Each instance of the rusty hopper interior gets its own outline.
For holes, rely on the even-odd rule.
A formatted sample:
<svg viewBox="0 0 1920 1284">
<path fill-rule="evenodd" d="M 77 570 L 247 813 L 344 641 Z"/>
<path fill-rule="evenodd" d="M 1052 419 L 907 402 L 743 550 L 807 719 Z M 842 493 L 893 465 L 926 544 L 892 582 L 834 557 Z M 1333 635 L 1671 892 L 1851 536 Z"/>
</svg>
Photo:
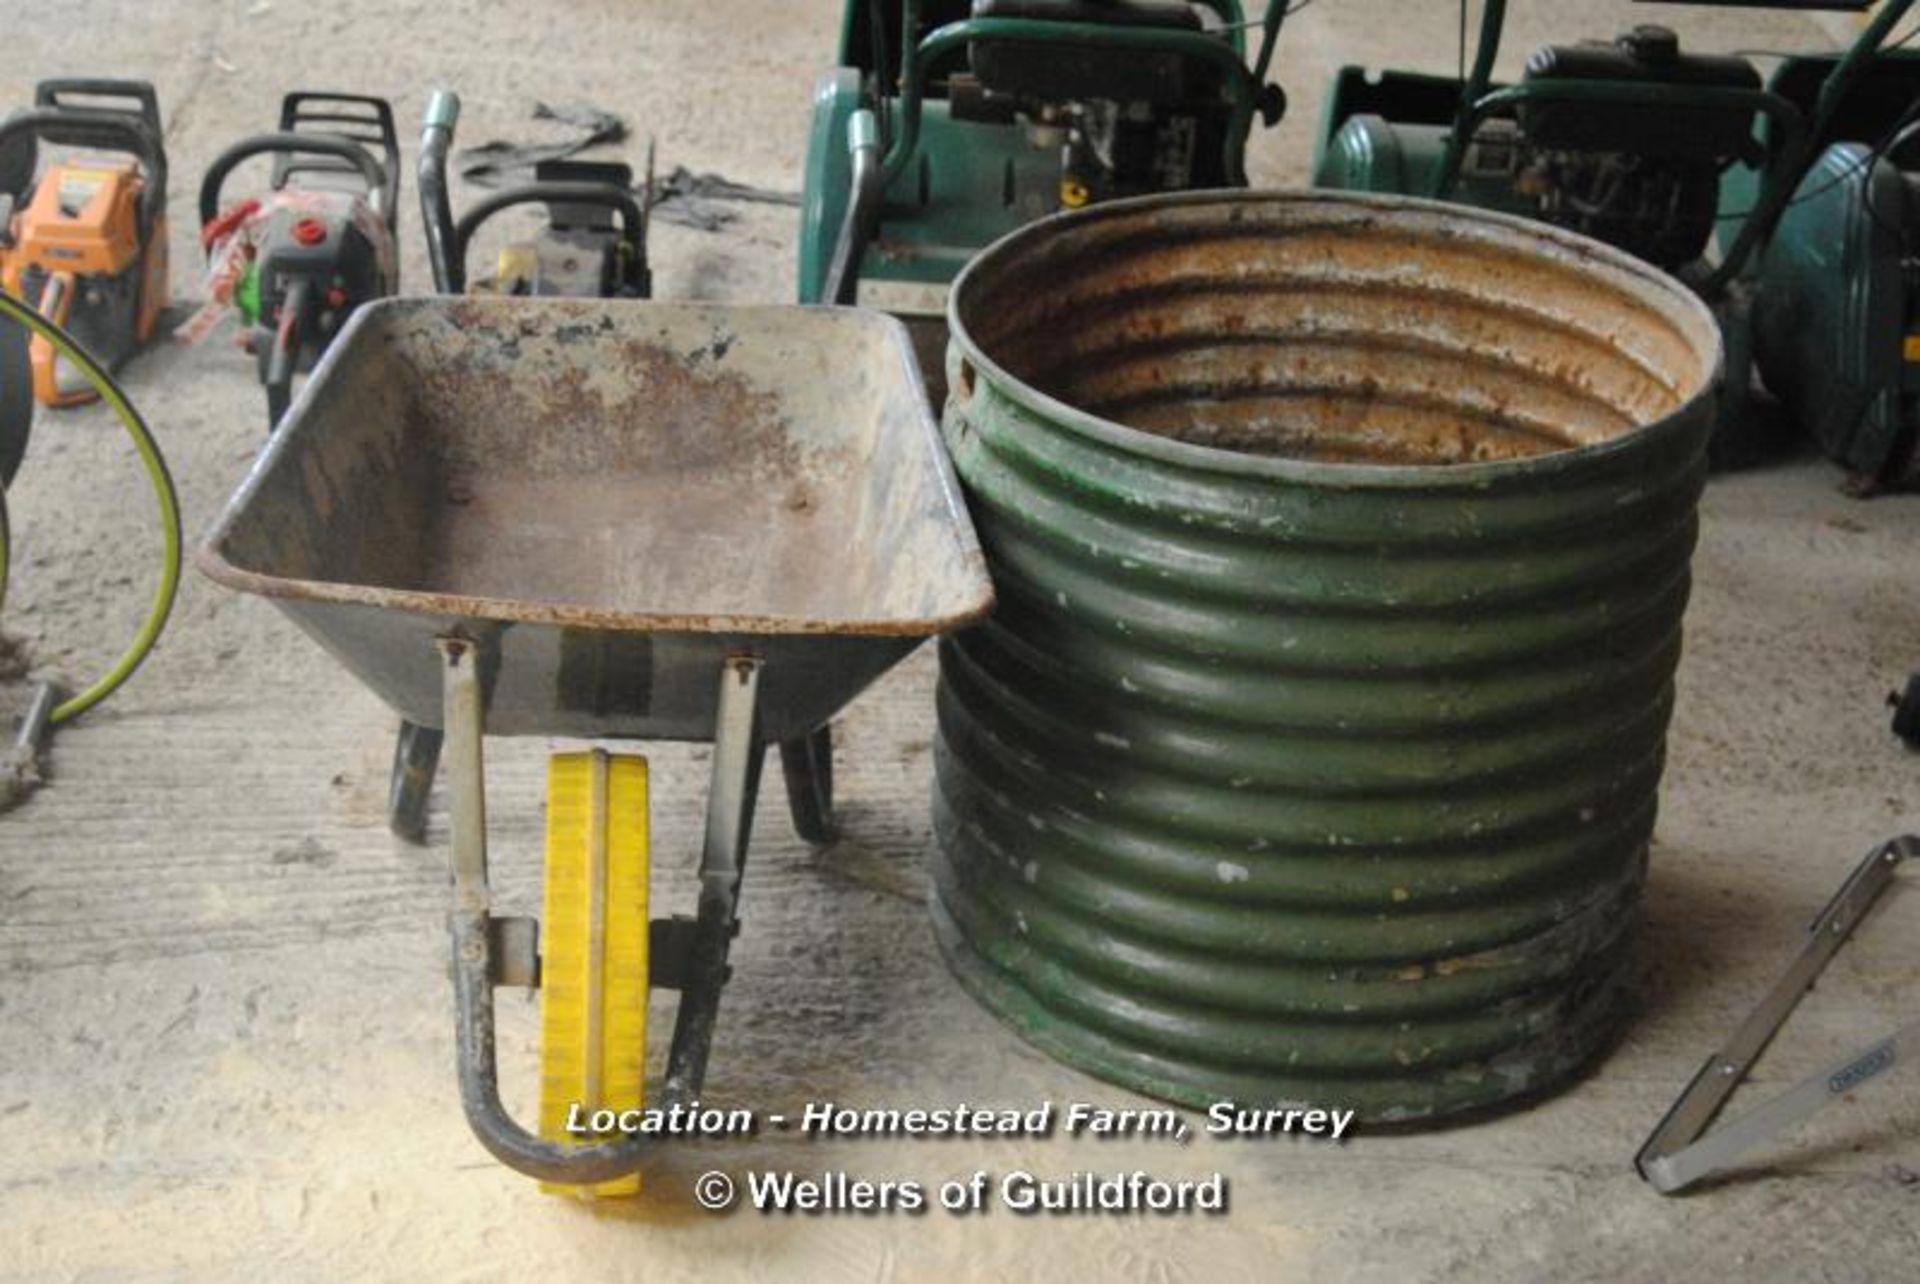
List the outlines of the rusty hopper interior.
<svg viewBox="0 0 1920 1284">
<path fill-rule="evenodd" d="M 404 299 L 366 308 L 330 353 L 199 553 L 204 572 L 229 587 L 268 596 L 411 723 L 439 726 L 442 688 L 431 638 L 454 631 L 489 643 L 499 654 L 488 702 L 488 732 L 702 739 L 712 734 L 713 684 L 677 679 L 746 640 L 770 661 L 760 698 L 762 731 L 776 740 L 816 727 L 920 639 L 984 613 L 992 594 L 897 322 L 853 310 L 579 301 Z"/>
</svg>

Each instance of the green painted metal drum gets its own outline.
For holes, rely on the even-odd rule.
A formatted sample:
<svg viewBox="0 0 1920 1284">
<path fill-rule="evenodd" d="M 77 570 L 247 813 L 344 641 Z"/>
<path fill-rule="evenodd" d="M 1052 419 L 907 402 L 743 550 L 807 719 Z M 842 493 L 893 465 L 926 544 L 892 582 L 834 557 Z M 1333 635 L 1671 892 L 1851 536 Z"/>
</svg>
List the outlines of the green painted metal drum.
<svg viewBox="0 0 1920 1284">
<path fill-rule="evenodd" d="M 1721 347 L 1712 316 L 1679 282 L 1593 241 L 1508 217 L 1404 198 L 1223 191 L 1118 202 L 1033 224 L 989 248 L 954 285 L 944 433 L 986 548 L 1001 603 L 993 619 L 942 644 L 936 801 L 936 925 L 949 960 L 973 994 L 1041 1048 L 1092 1073 L 1175 1102 L 1350 1106 L 1375 1123 L 1437 1117 L 1540 1091 L 1590 1060 L 1617 1026 L 1655 809 Z"/>
</svg>

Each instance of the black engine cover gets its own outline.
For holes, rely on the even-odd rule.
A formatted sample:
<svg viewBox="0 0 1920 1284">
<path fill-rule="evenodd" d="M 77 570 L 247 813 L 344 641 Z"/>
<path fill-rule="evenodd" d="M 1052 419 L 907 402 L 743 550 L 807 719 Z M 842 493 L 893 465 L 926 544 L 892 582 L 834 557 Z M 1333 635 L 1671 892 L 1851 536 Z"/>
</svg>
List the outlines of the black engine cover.
<svg viewBox="0 0 1920 1284">
<path fill-rule="evenodd" d="M 1530 144 L 1540 150 L 1621 153 L 1633 156 L 1718 161 L 1738 155 L 1748 144 L 1753 128 L 1752 110 L 1625 103 L 1555 102 L 1524 105 L 1517 114 Z M 1759 90 L 1762 82 L 1750 63 L 1734 56 L 1683 54 L 1673 31 L 1663 27 L 1642 24 L 1608 44 L 1596 42 L 1540 48 L 1527 60 L 1525 81 L 1586 80 Z"/>
<path fill-rule="evenodd" d="M 1074 44 L 978 40 L 969 46 L 970 70 L 989 93 L 1047 102 L 1073 102 L 1094 99 L 1176 106 L 1217 88 L 1217 72 L 1179 54 Z M 1078 0 L 974 0 L 974 18 L 1008 18 L 1197 32 L 1202 29 L 1199 15 L 1191 5 L 1173 0 L 1116 0 L 1106 3 Z"/>
</svg>

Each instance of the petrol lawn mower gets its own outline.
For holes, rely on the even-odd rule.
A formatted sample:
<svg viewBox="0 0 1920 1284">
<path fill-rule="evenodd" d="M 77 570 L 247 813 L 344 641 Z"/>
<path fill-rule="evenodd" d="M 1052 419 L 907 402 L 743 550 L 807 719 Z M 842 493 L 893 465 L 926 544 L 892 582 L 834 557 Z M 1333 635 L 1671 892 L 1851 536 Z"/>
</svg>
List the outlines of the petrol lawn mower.
<svg viewBox="0 0 1920 1284">
<path fill-rule="evenodd" d="M 1820 149 L 1862 127 L 1863 105 L 1884 99 L 1889 81 L 1912 83 L 1906 58 L 1880 56 L 1912 0 L 1890 0 L 1877 11 L 1843 57 L 1795 60 L 1763 89 L 1757 70 L 1742 56 L 1689 54 L 1667 28 L 1641 24 L 1609 44 L 1553 45 L 1534 51 L 1519 82 L 1503 86 L 1491 80 L 1507 9 L 1504 0 L 1486 0 L 1473 65 L 1459 77 L 1343 67 L 1325 102 L 1315 161 L 1316 186 L 1429 196 L 1543 219 L 1624 248 L 1687 280 L 1714 307 L 1722 325 L 1728 364 L 1714 451 L 1723 461 L 1741 453 L 1756 346 L 1768 384 L 1804 417 L 1829 387 L 1807 396 L 1795 389 L 1824 382 L 1806 371 L 1807 351 L 1780 360 L 1781 350 L 1798 344 L 1827 362 L 1839 348 L 1900 353 L 1906 327 L 1883 296 L 1904 286 L 1883 239 L 1872 245 L 1866 202 L 1855 196 L 1851 215 L 1820 211 L 1848 203 L 1846 184 L 1832 178 L 1835 166 L 1872 170 L 1857 153 L 1822 156 Z M 1783 228 L 1798 248 L 1822 255 L 1842 237 L 1859 269 L 1795 281 L 1794 254 L 1769 255 Z M 1788 337 L 1789 317 L 1817 315 L 1829 322 L 1824 334 Z M 1825 1 L 1760 7 L 1864 10 L 1865 0 Z M 1893 112 L 1904 122 L 1910 92 Z"/>
<path fill-rule="evenodd" d="M 151 84 L 131 80 L 59 79 L 39 83 L 33 107 L 0 121 L 0 285 L 69 333 L 108 370 L 116 369 L 150 337 L 168 294 L 166 202 L 167 167 L 157 98 Z M 35 334 L 30 345 L 32 393 L 40 403 L 51 406 L 80 404 L 100 395 L 92 381 L 45 335 Z M 38 164 L 41 143 L 77 150 Z"/>
<path fill-rule="evenodd" d="M 1247 62 L 1246 22 L 1239 0 L 900 0 L 850 0 L 843 11 L 838 63 L 816 90 L 803 192 L 799 276 L 800 301 L 876 306 L 907 319 L 938 401 L 947 285 L 976 251 L 1015 228 L 1047 214 L 1111 197 L 1245 184 L 1244 151 L 1254 118 L 1272 126 L 1284 115 L 1285 96 L 1265 81 L 1287 5 L 1275 0 L 1262 20 L 1258 54 Z"/>
<path fill-rule="evenodd" d="M 242 345 L 254 353 L 267 394 L 269 430 L 276 425 L 290 403 L 293 375 L 310 370 L 357 307 L 398 290 L 397 207 L 400 156 L 391 105 L 379 97 L 296 92 L 283 99 L 278 132 L 247 137 L 220 154 L 205 173 L 199 196 L 202 244 L 209 261 L 207 300 L 180 332 L 191 341 L 205 337 L 230 305 L 247 328 Z M 243 162 L 262 155 L 275 158 L 268 192 L 224 207 L 220 201 L 227 177 Z"/>
</svg>

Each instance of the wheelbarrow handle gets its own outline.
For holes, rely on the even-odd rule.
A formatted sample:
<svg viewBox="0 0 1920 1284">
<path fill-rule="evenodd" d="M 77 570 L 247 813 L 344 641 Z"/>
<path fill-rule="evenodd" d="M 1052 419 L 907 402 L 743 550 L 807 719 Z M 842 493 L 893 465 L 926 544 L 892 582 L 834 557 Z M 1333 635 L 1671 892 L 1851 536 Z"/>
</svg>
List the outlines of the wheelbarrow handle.
<svg viewBox="0 0 1920 1284">
<path fill-rule="evenodd" d="M 545 1140 L 528 1132 L 509 1115 L 500 1099 L 496 1058 L 491 929 L 488 912 L 458 909 L 450 916 L 456 1008 L 459 1086 L 466 1120 L 483 1147 L 498 1160 L 521 1173 L 545 1181 L 569 1184 L 593 1184 L 633 1174 L 656 1145 L 652 1138 L 635 1132 L 613 1142 L 579 1146 Z"/>
<path fill-rule="evenodd" d="M 455 900 L 449 917 L 455 994 L 458 1077 L 464 1112 L 472 1131 L 490 1154 L 517 1171 L 542 1180 L 568 1184 L 591 1184 L 631 1174 L 657 1145 L 654 1139 L 638 1132 L 615 1141 L 581 1147 L 543 1139 L 521 1127 L 506 1110 L 499 1096 L 493 990 L 496 975 L 487 869 L 482 741 L 485 701 L 480 646 L 460 638 L 442 638 L 438 644 L 444 667 L 445 752 L 452 777 L 452 858 Z"/>
</svg>

